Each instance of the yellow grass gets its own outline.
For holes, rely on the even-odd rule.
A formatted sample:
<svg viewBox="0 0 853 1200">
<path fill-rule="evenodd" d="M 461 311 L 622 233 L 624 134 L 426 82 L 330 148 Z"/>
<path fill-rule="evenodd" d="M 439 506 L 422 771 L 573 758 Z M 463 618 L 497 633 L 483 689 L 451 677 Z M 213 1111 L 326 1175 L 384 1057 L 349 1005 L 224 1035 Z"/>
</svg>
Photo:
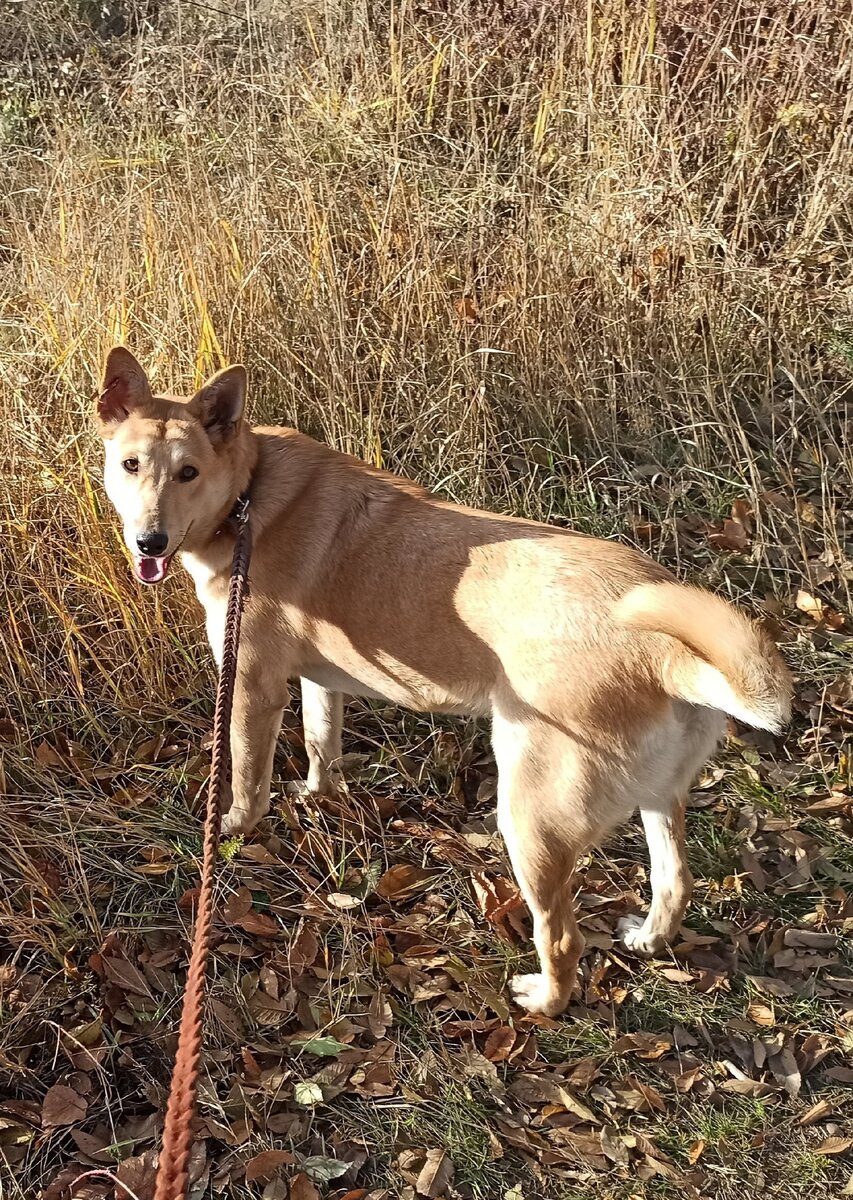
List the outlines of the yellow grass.
<svg viewBox="0 0 853 1200">
<path fill-rule="evenodd" d="M 569 7 L 528 23 L 424 22 L 402 7 L 371 32 L 356 17 L 325 7 L 246 26 L 252 45 L 217 52 L 201 25 L 235 36 L 242 22 L 182 15 L 183 50 L 166 30 L 143 66 L 114 71 L 111 56 L 126 53 L 74 26 L 90 57 L 79 82 L 57 95 L 48 46 L 33 79 L 18 74 L 6 151 L 3 421 L 9 448 L 3 478 L 5 510 L 30 520 L 10 531 L 5 561 L 21 590 L 15 613 L 49 641 L 85 613 L 101 625 L 100 646 L 123 607 L 155 627 L 158 601 L 137 595 L 96 512 L 97 453 L 87 415 L 101 356 L 113 341 L 127 341 L 152 367 L 159 385 L 187 389 L 229 358 L 248 362 L 256 415 L 299 424 L 345 449 L 405 470 L 458 496 L 540 515 L 560 515 L 560 492 L 575 490 L 579 462 L 624 479 L 640 504 L 658 501 L 645 473 L 633 488 L 632 469 L 660 466 L 665 480 L 707 512 L 735 491 L 754 496 L 767 476 L 788 492 L 803 456 L 837 468 L 849 458 L 836 404 L 849 374 L 850 156 L 842 125 L 849 105 L 841 75 L 850 32 L 820 8 L 811 16 L 771 7 L 759 37 L 745 16 L 718 30 L 695 15 L 703 33 L 690 37 L 672 11 L 591 4 L 575 19 Z M 29 598 L 31 573 L 67 576 L 69 554 L 89 580 L 106 575 L 108 588 L 54 589 L 58 613 Z M 146 656 L 136 665 L 140 696 L 162 685 L 159 660 Z M 535 478 L 533 445 L 554 457 L 551 477 Z M 60 671 L 39 684 L 46 700 L 64 688 Z M 777 565 L 771 587 L 789 590 L 794 580 Z M 65 656 L 70 678 L 93 668 Z M 466 297 L 476 305 L 470 323 L 459 316 Z"/>
</svg>

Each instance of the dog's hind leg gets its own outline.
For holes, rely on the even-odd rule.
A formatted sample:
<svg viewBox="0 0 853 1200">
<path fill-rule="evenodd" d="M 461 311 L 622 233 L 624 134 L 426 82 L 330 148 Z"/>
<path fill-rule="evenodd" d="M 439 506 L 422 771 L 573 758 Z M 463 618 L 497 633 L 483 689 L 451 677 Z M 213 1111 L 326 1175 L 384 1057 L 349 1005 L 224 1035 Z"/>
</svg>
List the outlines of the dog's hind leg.
<svg viewBox="0 0 853 1200">
<path fill-rule="evenodd" d="M 537 974 L 515 976 L 509 983 L 514 1000 L 527 1010 L 553 1016 L 566 1008 L 575 984 L 577 969 L 584 943 L 575 918 L 571 882 L 580 846 L 569 823 L 551 819 L 565 786 L 554 745 L 533 747 L 529 727 L 494 717 L 493 740 L 498 768 L 498 821 L 517 881 L 533 920 L 533 936 L 542 971 Z"/>
<path fill-rule="evenodd" d="M 640 809 L 650 855 L 650 880 L 652 892 L 651 906 L 645 920 L 641 923 L 635 918 L 627 918 L 620 923 L 619 931 L 626 946 L 639 954 L 654 954 L 676 938 L 691 895 L 693 880 L 687 861 L 685 846 L 685 799 L 675 800 L 669 810 Z"/>
<path fill-rule="evenodd" d="M 332 795 L 336 792 L 340 774 L 339 762 L 342 756 L 343 697 L 341 693 L 331 691 L 302 677 L 301 684 L 303 729 L 309 764 L 307 787 L 309 792 Z"/>
<path fill-rule="evenodd" d="M 687 861 L 685 846 L 685 816 L 686 800 L 691 784 L 721 738 L 725 723 L 722 715 L 714 710 L 676 703 L 674 709 L 682 751 L 667 782 L 660 778 L 655 786 L 662 801 L 640 803 L 640 810 L 649 849 L 652 898 L 649 911 L 644 921 L 632 916 L 620 922 L 618 931 L 625 945 L 638 954 L 654 954 L 676 938 L 691 896 L 693 880 Z"/>
</svg>

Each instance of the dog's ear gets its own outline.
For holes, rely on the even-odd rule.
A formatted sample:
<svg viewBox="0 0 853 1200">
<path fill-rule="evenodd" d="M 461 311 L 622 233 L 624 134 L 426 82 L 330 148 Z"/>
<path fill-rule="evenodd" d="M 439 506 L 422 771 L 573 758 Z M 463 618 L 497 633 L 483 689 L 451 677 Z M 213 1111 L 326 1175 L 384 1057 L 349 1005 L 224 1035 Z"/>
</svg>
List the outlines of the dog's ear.
<svg viewBox="0 0 853 1200">
<path fill-rule="evenodd" d="M 243 365 L 232 365 L 211 377 L 194 396 L 189 405 L 190 410 L 205 428 L 211 441 L 215 444 L 227 441 L 236 434 L 240 426 L 247 390 L 247 374 Z"/>
<path fill-rule="evenodd" d="M 101 391 L 97 401 L 97 414 L 103 432 L 107 432 L 127 418 L 132 410 L 153 397 L 145 371 L 130 351 L 117 345 L 108 353 L 105 363 Z"/>
</svg>

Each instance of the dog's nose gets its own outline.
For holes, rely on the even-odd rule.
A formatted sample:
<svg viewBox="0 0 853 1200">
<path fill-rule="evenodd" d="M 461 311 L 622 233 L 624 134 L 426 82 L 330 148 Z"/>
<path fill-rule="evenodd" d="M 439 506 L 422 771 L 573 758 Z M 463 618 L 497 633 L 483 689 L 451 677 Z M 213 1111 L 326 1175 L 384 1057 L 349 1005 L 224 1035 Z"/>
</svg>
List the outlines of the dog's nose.
<svg viewBox="0 0 853 1200">
<path fill-rule="evenodd" d="M 159 532 L 145 532 L 138 535 L 136 539 L 137 546 L 142 554 L 151 557 L 158 557 L 163 555 L 166 550 L 169 541 L 169 537 L 167 533 Z"/>
</svg>

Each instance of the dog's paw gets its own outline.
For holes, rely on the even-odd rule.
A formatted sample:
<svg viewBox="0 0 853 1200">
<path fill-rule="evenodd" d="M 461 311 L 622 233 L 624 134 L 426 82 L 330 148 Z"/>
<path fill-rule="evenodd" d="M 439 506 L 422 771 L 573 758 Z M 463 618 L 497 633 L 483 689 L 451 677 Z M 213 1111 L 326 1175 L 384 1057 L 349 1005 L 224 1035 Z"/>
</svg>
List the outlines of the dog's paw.
<svg viewBox="0 0 853 1200">
<path fill-rule="evenodd" d="M 343 778 L 340 771 L 335 768 L 327 769 L 311 764 L 306 782 L 302 785 L 303 794 L 328 798 L 334 798 L 340 795 L 343 790 Z"/>
<path fill-rule="evenodd" d="M 222 816 L 220 829 L 222 837 L 230 837 L 242 834 L 248 834 L 256 827 L 263 814 L 255 815 L 244 809 L 239 809 L 233 806 Z"/>
<path fill-rule="evenodd" d="M 617 927 L 617 933 L 622 943 L 627 949 L 640 956 L 652 956 L 660 952 L 665 946 L 665 940 L 660 934 L 646 929 L 644 919 L 637 915 L 629 915 L 619 920 Z"/>
<path fill-rule="evenodd" d="M 310 788 L 307 782 L 303 780 L 289 780 L 284 785 L 284 791 L 287 797 L 297 800 L 306 800 L 315 794 Z"/>
<path fill-rule="evenodd" d="M 561 1013 L 568 1003 L 568 998 L 557 993 L 543 974 L 515 975 L 509 983 L 510 992 L 515 1003 L 530 1012 L 551 1016 Z"/>
<path fill-rule="evenodd" d="M 309 773 L 307 780 L 298 780 L 288 781 L 285 786 L 285 793 L 296 801 L 309 802 L 324 799 L 333 799 L 341 795 L 344 789 L 336 784 L 335 777 L 324 777 L 320 779 Z"/>
</svg>

